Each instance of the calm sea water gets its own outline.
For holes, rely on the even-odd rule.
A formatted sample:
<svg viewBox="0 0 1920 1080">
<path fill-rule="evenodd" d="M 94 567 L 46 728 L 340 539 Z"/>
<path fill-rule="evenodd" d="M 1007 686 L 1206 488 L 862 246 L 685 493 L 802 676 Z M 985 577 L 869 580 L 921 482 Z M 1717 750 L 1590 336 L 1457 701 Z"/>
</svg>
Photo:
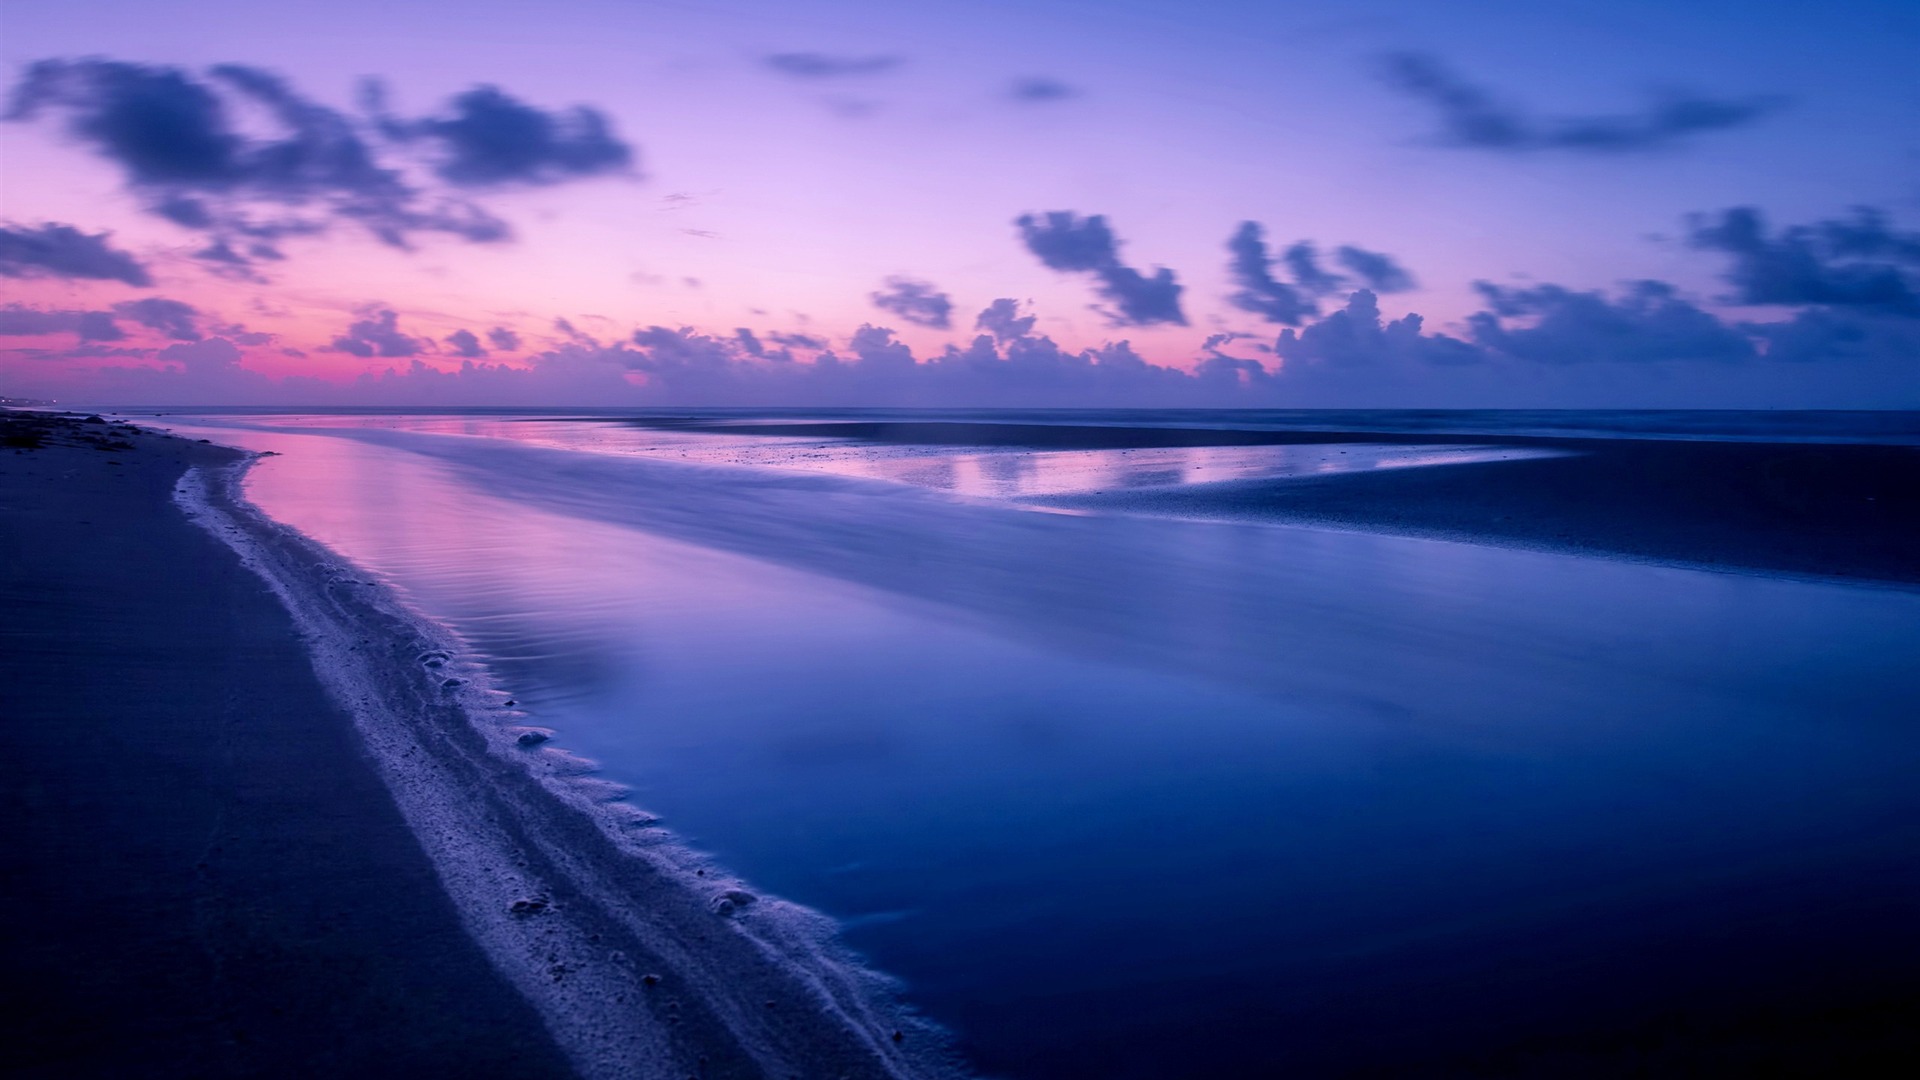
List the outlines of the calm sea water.
<svg viewBox="0 0 1920 1080">
<path fill-rule="evenodd" d="M 848 941 L 948 1026 L 983 1072 L 1015 1078 L 1323 1075 L 1370 1068 L 1424 1071 L 1510 1052 L 1532 1061 L 1635 1041 L 1720 1040 L 1739 1017 L 1792 1018 L 1913 990 L 1920 954 L 1920 593 L 1270 525 L 1044 513 L 1020 505 L 1025 495 L 1371 468 L 1433 468 L 1517 452 L 1474 445 L 1239 447 L 1047 452 L 688 432 L 547 417 L 350 415 L 200 417 L 196 433 L 279 454 L 254 470 L 248 492 L 264 509 L 357 561 L 464 636 L 531 713 L 685 837 L 760 887 L 841 919 Z"/>
</svg>

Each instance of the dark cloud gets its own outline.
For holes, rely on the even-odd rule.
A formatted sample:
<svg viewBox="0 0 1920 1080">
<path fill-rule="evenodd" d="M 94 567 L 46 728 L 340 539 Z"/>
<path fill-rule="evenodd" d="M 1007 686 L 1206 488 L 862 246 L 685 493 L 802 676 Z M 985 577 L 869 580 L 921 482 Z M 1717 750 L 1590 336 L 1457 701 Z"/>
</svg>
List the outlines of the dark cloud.
<svg viewBox="0 0 1920 1080">
<path fill-rule="evenodd" d="M 434 170 L 443 180 L 460 187 L 483 187 L 510 184 L 546 185 L 573 179 L 630 170 L 634 157 L 633 148 L 617 136 L 604 113 L 582 105 L 563 112 L 547 112 L 521 102 L 493 86 L 481 86 L 454 97 L 446 115 L 411 121 L 386 120 L 382 126 L 388 134 L 406 141 L 421 140 L 437 144 L 441 156 Z"/>
<path fill-rule="evenodd" d="M 176 363 L 191 372 L 203 374 L 238 368 L 243 353 L 232 342 L 222 337 L 214 337 L 200 341 L 173 345 L 159 351 L 155 358 L 163 363 Z"/>
<path fill-rule="evenodd" d="M 501 351 L 514 351 L 521 348 L 521 340 L 518 334 L 506 327 L 494 327 L 487 332 L 488 343 L 493 349 Z"/>
<path fill-rule="evenodd" d="M 472 331 L 463 328 L 453 332 L 444 339 L 452 348 L 455 355 L 466 358 L 477 358 L 486 356 L 487 352 L 480 340 Z"/>
<path fill-rule="evenodd" d="M 509 184 L 547 184 L 626 169 L 633 150 L 616 136 L 603 115 L 585 107 L 550 114 L 483 86 L 454 98 L 444 113 L 419 119 L 358 119 L 304 97 L 274 73 L 242 65 L 217 65 L 198 75 L 179 68 L 95 59 L 39 61 L 29 66 L 13 92 L 6 118 L 22 122 L 48 115 L 64 117 L 68 133 L 122 168 L 128 185 L 156 215 L 212 237 L 199 258 L 236 276 L 258 276 L 246 267 L 284 257 L 275 241 L 325 232 L 336 223 L 356 224 L 390 246 L 406 248 L 417 234 L 439 233 L 478 243 L 508 240 L 509 226 L 466 196 L 472 189 Z M 404 159 L 392 160 L 396 146 L 418 143 L 436 150 L 433 178 L 410 178 Z"/>
<path fill-rule="evenodd" d="M 1009 298 L 1001 298 L 993 301 L 976 318 L 975 329 L 987 331 L 998 342 L 1002 343 L 1031 334 L 1036 322 L 1036 315 L 1019 316 L 1019 302 Z"/>
<path fill-rule="evenodd" d="M 1786 103 L 1778 97 L 1757 97 L 1738 100 L 1712 98 L 1681 90 L 1667 90 L 1641 111 L 1615 115 L 1538 119 L 1462 78 L 1438 58 L 1426 53 L 1404 52 L 1386 57 L 1385 69 L 1388 82 L 1405 93 L 1429 102 L 1441 112 L 1442 141 L 1456 146 L 1503 151 L 1560 150 L 1611 152 L 1646 150 L 1672 145 L 1696 134 L 1744 126 L 1778 111 Z"/>
<path fill-rule="evenodd" d="M 1345 308 L 1299 330 L 1284 329 L 1274 347 L 1289 372 L 1295 365 L 1339 367 L 1397 364 L 1410 365 L 1446 365 L 1469 364 L 1485 359 L 1482 350 L 1450 336 L 1424 333 L 1422 316 L 1413 313 L 1389 322 L 1382 320 L 1375 294 L 1363 288 L 1352 293 Z"/>
<path fill-rule="evenodd" d="M 1417 283 L 1411 274 L 1386 254 L 1373 252 L 1350 245 L 1342 245 L 1336 251 L 1337 260 L 1352 273 L 1358 276 L 1365 287 L 1376 293 L 1388 294 L 1409 291 L 1417 287 Z"/>
<path fill-rule="evenodd" d="M 765 346 L 749 328 L 740 327 L 735 329 L 735 337 L 740 347 L 746 354 L 757 358 L 764 357 L 767 353 Z"/>
<path fill-rule="evenodd" d="M 199 326 L 200 312 L 190 304 L 174 300 L 159 298 L 145 298 L 138 300 L 119 303 L 112 308 L 115 314 L 151 329 L 157 330 L 176 341 L 197 341 L 203 336 Z"/>
<path fill-rule="evenodd" d="M 116 324 L 112 313 L 104 311 L 58 310 L 45 310 L 29 308 L 19 304 L 10 304 L 0 307 L 0 336 L 33 336 L 72 333 L 82 342 L 116 341 L 124 339 L 126 335 Z"/>
<path fill-rule="evenodd" d="M 1268 322 L 1296 326 L 1319 313 L 1317 300 L 1353 284 L 1352 278 L 1325 267 L 1315 243 L 1306 239 L 1289 246 L 1278 258 L 1292 281 L 1281 281 L 1275 274 L 1262 227 L 1254 221 L 1243 222 L 1227 244 L 1230 253 L 1229 274 L 1237 289 L 1227 298 L 1235 307 L 1261 316 Z M 1335 258 L 1372 294 L 1407 291 L 1415 287 L 1413 276 L 1387 255 L 1344 244 L 1335 250 Z"/>
<path fill-rule="evenodd" d="M 1288 247 L 1280 258 L 1288 268 L 1298 289 L 1312 296 L 1323 296 L 1333 293 L 1346 282 L 1340 274 L 1321 267 L 1318 250 L 1311 240 L 1302 240 Z"/>
<path fill-rule="evenodd" d="M 1689 361 L 1747 361 L 1758 355 L 1747 334 L 1680 298 L 1673 286 L 1657 281 L 1632 282 L 1621 297 L 1613 300 L 1598 292 L 1580 292 L 1553 285 L 1511 289 L 1480 281 L 1475 287 L 1487 299 L 1487 309 L 1469 318 L 1474 343 L 1519 360 L 1551 364 L 1612 362 Z M 1511 325 L 1513 319 L 1527 320 L 1524 326 Z"/>
<path fill-rule="evenodd" d="M 1079 96 L 1080 92 L 1077 88 L 1057 80 L 1045 77 L 1026 77 L 1015 80 L 1009 91 L 1010 97 L 1019 103 L 1040 104 L 1056 102 Z"/>
<path fill-rule="evenodd" d="M 930 283 L 900 276 L 887 278 L 883 290 L 871 293 L 869 297 L 874 306 L 894 314 L 912 324 L 935 329 L 950 329 L 953 304 L 950 297 Z"/>
<path fill-rule="evenodd" d="M 1114 304 L 1118 311 L 1106 312 L 1115 325 L 1146 325 L 1164 323 L 1187 325 L 1179 300 L 1182 289 L 1171 270 L 1157 267 L 1151 277 L 1121 263 L 1118 256 L 1119 241 L 1101 214 L 1082 217 L 1069 211 L 1052 211 L 1041 215 L 1025 214 L 1014 221 L 1027 248 L 1049 268 L 1064 272 L 1089 273 L 1095 277 L 1099 294 Z"/>
<path fill-rule="evenodd" d="M 402 333 L 397 326 L 397 315 L 393 310 L 376 306 L 364 310 L 362 318 L 351 323 L 346 333 L 334 339 L 330 346 L 332 350 L 347 353 L 364 358 L 413 356 L 425 351 L 428 342 Z"/>
<path fill-rule="evenodd" d="M 1771 236 L 1761 213 L 1752 207 L 1729 209 L 1718 215 L 1695 215 L 1689 222 L 1689 243 L 1696 248 L 1721 252 L 1733 259 L 1725 279 L 1736 288 L 1735 302 L 1751 305 L 1807 305 L 1832 306 L 1904 317 L 1920 317 L 1920 233 L 1894 231 L 1881 211 L 1858 207 L 1852 217 L 1786 228 Z"/>
<path fill-rule="evenodd" d="M 814 52 L 791 52 L 768 55 L 762 61 L 773 70 L 792 77 L 806 79 L 823 79 L 880 74 L 895 69 L 903 63 L 902 58 L 892 55 L 839 56 Z"/>
<path fill-rule="evenodd" d="M 1768 359 L 1800 364 L 1842 362 L 1891 362 L 1902 366 L 1912 378 L 1920 375 L 1920 322 L 1907 318 L 1855 314 L 1824 309 L 1805 310 L 1786 322 L 1744 324 L 1740 328 L 1764 342 Z M 1875 402 L 1875 407 L 1886 407 L 1884 402 Z"/>
<path fill-rule="evenodd" d="M 119 281 L 134 286 L 149 286 L 153 283 L 146 269 L 130 255 L 110 247 L 107 233 L 89 235 L 65 224 L 46 223 L 36 227 L 0 226 L 0 276 L 19 278 L 38 277 Z"/>
<path fill-rule="evenodd" d="M 769 340 L 786 348 L 797 348 L 809 350 L 818 350 L 825 349 L 829 343 L 825 340 L 816 336 L 794 333 L 771 332 L 767 336 Z"/>
<path fill-rule="evenodd" d="M 1227 298 L 1233 306 L 1260 316 L 1269 322 L 1296 326 L 1319 310 L 1312 298 L 1293 286 L 1279 280 L 1272 273 L 1272 266 L 1262 227 L 1257 222 L 1247 221 L 1242 223 L 1228 242 L 1230 279 L 1239 287 Z"/>
</svg>

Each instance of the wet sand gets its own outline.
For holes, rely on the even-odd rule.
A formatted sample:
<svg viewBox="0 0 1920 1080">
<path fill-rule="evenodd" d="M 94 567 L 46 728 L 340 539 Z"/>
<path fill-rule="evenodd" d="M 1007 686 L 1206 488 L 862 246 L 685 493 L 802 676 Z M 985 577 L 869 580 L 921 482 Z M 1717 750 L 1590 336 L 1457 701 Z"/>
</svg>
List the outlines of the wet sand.
<svg viewBox="0 0 1920 1080">
<path fill-rule="evenodd" d="M 1476 439 L 1472 442 L 1562 451 L 1560 456 L 1132 491 L 1109 491 L 1043 500 L 1056 507 L 1241 520 L 1269 520 L 1622 557 L 1684 565 L 1907 584 L 1920 583 L 1920 447 L 1835 444 L 1576 439 Z"/>
<path fill-rule="evenodd" d="M 229 549 L 185 518 L 169 495 L 186 466 L 235 460 L 235 452 L 123 428 L 0 414 L 0 695 L 8 745 L 0 760 L 0 806 L 10 834 L 0 849 L 0 930 L 6 965 L 0 1020 L 10 1075 L 55 1077 L 394 1076 L 554 1077 L 573 1075 L 534 1014 L 465 934 L 430 865 L 368 761 L 346 714 L 326 697 L 285 609 Z"/>
</svg>

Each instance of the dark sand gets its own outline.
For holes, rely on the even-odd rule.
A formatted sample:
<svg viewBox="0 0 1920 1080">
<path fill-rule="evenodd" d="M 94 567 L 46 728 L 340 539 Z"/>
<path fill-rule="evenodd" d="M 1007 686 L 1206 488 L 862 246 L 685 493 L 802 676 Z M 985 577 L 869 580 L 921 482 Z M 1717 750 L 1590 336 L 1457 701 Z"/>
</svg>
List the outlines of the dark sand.
<svg viewBox="0 0 1920 1080">
<path fill-rule="evenodd" d="M 104 424 L 56 423 L 0 414 L 0 714 L 8 742 L 0 761 L 0 806 L 10 834 L 0 849 L 0 932 L 6 967 L 0 1021 L 7 1075 L 48 1077 L 571 1076 L 531 1009 L 496 974 L 462 929 L 428 862 L 363 753 L 349 719 L 324 693 L 284 608 L 230 550 L 186 519 L 168 496 L 186 465 L 231 460 L 233 452 Z"/>
<path fill-rule="evenodd" d="M 753 422 L 689 417 L 597 420 L 692 432 L 845 439 L 915 445 L 1020 447 L 1038 451 L 1281 445 L 1489 446 L 1557 453 L 1564 456 L 1208 485 L 1108 491 L 1035 500 L 1048 506 L 1242 520 L 1271 520 L 1614 556 L 1689 565 L 1910 584 L 1920 582 L 1920 446 L 1774 441 L 1751 435 L 1740 441 L 1515 434 L 1490 426 L 1487 432 L 1384 430 L 1359 425 L 1346 430 L 1057 424 L 954 420 L 804 420 Z M 1891 436 L 1909 430 L 1904 424 L 1807 413 L 1825 424 L 1806 424 L 1838 435 L 1854 429 Z M 1379 414 L 1355 414 L 1349 419 L 1379 421 Z"/>
<path fill-rule="evenodd" d="M 1202 517 L 1273 520 L 1633 558 L 1666 563 L 1909 584 L 1920 583 L 1920 447 L 1834 444 L 1578 439 L 1491 439 L 1441 436 L 1433 444 L 1487 444 L 1562 451 L 1567 455 L 1138 491 L 1114 491 L 1044 500 L 1048 505 Z"/>
</svg>

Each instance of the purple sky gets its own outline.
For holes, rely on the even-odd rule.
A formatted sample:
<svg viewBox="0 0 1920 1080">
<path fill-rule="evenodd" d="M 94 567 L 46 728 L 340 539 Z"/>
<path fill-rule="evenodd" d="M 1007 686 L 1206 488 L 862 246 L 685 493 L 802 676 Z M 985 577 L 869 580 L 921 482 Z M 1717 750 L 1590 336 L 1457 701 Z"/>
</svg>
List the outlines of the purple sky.
<svg viewBox="0 0 1920 1080">
<path fill-rule="evenodd" d="M 328 3 L 10 0 L 0 51 L 11 102 L 0 132 L 0 394 L 131 403 L 732 404 L 1920 407 L 1920 13 L 1905 3 L 1348 4 L 1008 3 Z"/>
</svg>

